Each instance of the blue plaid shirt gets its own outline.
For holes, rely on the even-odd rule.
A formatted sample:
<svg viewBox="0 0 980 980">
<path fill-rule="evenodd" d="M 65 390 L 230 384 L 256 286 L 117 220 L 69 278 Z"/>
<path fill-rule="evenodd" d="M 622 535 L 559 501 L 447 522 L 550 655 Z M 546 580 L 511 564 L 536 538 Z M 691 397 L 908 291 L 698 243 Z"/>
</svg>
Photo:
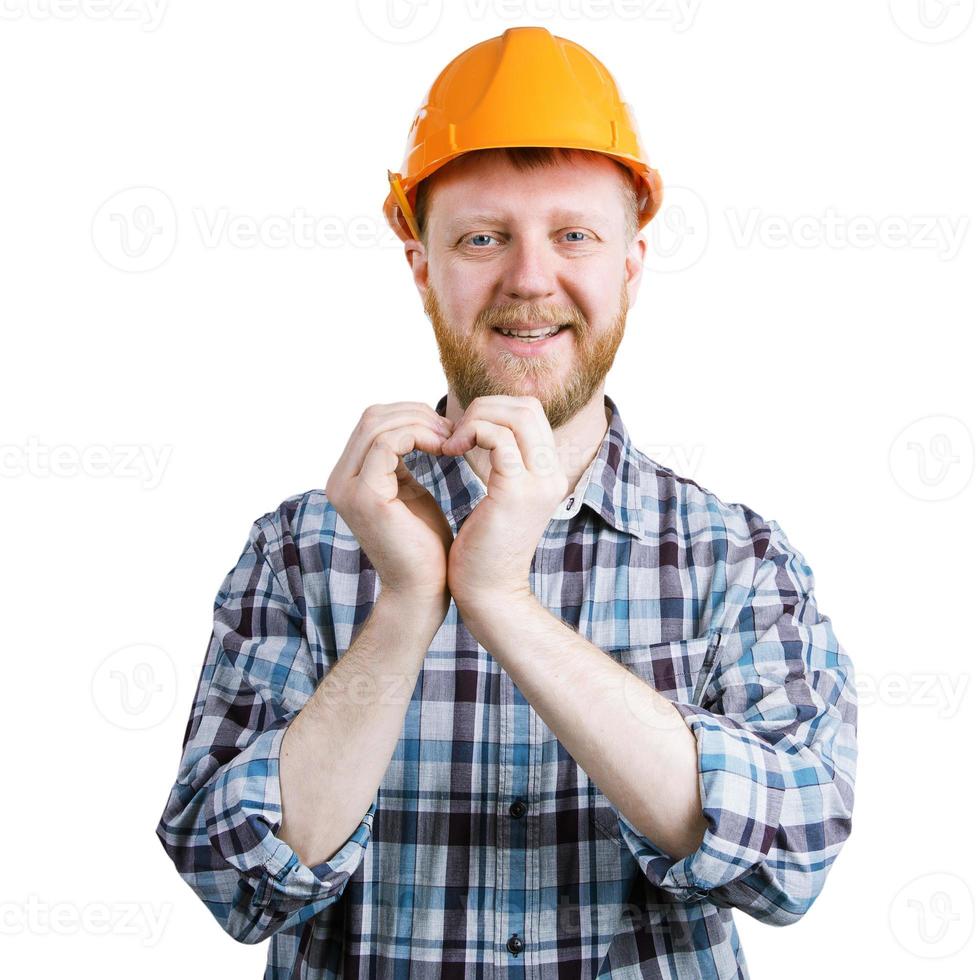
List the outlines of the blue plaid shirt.
<svg viewBox="0 0 980 980">
<path fill-rule="evenodd" d="M 581 483 L 543 535 L 531 566 L 532 591 L 546 608 L 673 702 L 696 738 L 702 812 L 709 828 L 695 853 L 675 861 L 622 816 L 557 740 L 488 651 L 474 640 L 452 603 L 421 668 L 395 753 L 374 801 L 344 845 L 325 862 L 308 868 L 280 837 L 281 805 L 278 762 L 283 733 L 364 624 L 381 589 L 377 574 L 321 489 L 295 495 L 255 522 L 243 551 L 216 594 L 214 626 L 187 724 L 179 769 L 155 833 L 179 872 L 228 934 L 244 944 L 270 940 L 266 978 L 634 978 L 749 977 L 732 909 L 777 926 L 794 922 L 811 907 L 850 831 L 856 766 L 856 698 L 853 665 L 815 601 L 812 570 L 778 525 L 741 504 L 727 503 L 634 448 L 614 402 L 605 394 L 608 430 Z M 487 491 L 465 459 L 412 451 L 405 464 L 438 501 L 455 531 Z"/>
</svg>

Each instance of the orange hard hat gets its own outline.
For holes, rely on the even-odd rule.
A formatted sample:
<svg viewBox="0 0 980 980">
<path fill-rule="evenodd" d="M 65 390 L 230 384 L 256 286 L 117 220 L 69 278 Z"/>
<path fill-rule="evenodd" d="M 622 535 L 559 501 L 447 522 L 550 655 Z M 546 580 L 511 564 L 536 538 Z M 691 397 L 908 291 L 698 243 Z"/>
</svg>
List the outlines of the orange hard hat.
<svg viewBox="0 0 980 980">
<path fill-rule="evenodd" d="M 420 236 L 413 211 L 418 183 L 451 160 L 471 150 L 501 147 L 563 147 L 599 151 L 626 165 L 635 175 L 639 204 L 638 227 L 642 227 L 656 214 L 662 199 L 662 182 L 658 171 L 650 167 L 629 104 L 621 100 L 616 83 L 604 65 L 583 47 L 542 27 L 516 27 L 464 50 L 443 69 L 429 90 L 410 127 L 404 161 L 400 172 L 388 171 L 390 190 L 383 207 L 386 220 L 402 241 Z"/>
</svg>

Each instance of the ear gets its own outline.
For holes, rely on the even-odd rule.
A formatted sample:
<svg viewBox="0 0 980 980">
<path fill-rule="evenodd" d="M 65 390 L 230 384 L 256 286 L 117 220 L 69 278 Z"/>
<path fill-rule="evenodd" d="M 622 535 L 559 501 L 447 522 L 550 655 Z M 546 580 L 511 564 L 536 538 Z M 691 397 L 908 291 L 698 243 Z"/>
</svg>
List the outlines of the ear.
<svg viewBox="0 0 980 980">
<path fill-rule="evenodd" d="M 426 250 L 424 244 L 418 239 L 411 238 L 404 242 L 404 251 L 406 259 L 412 271 L 413 278 L 420 295 L 424 298 L 425 292 L 428 285 L 428 266 Z"/>
<path fill-rule="evenodd" d="M 625 278 L 629 299 L 629 307 L 633 306 L 637 297 L 644 267 L 644 260 L 647 246 L 647 242 L 641 231 L 627 248 L 625 267 L 626 274 Z"/>
</svg>

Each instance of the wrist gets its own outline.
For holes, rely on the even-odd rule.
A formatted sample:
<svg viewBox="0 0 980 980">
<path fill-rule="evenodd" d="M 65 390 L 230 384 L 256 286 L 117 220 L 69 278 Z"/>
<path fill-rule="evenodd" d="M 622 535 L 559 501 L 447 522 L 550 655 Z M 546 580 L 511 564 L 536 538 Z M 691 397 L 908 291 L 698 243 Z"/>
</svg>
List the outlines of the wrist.
<svg viewBox="0 0 980 980">
<path fill-rule="evenodd" d="M 478 627 L 499 625 L 505 616 L 507 621 L 516 623 L 526 612 L 532 613 L 543 608 L 529 587 L 506 590 L 485 590 L 475 596 L 453 596 L 460 614 L 468 626 Z"/>
<path fill-rule="evenodd" d="M 444 620 L 449 608 L 449 596 L 447 591 L 444 597 L 424 596 L 411 593 L 399 592 L 382 588 L 374 606 L 382 615 L 389 616 L 398 621 L 401 627 L 408 631 L 429 632 L 434 635 Z"/>
</svg>

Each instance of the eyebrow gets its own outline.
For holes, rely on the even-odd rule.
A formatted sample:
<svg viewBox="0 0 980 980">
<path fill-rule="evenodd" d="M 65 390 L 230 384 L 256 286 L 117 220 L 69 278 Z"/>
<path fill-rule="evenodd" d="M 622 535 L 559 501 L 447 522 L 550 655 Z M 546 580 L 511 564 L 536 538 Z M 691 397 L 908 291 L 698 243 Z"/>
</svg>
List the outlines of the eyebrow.
<svg viewBox="0 0 980 980">
<path fill-rule="evenodd" d="M 464 212 L 455 216 L 450 222 L 448 228 L 450 232 L 454 232 L 458 229 L 471 225 L 495 225 L 506 224 L 508 220 L 503 213 L 477 212 Z M 550 221 L 594 222 L 601 225 L 609 222 L 610 218 L 607 213 L 591 209 L 583 210 L 558 209 L 551 211 L 548 217 Z"/>
</svg>

